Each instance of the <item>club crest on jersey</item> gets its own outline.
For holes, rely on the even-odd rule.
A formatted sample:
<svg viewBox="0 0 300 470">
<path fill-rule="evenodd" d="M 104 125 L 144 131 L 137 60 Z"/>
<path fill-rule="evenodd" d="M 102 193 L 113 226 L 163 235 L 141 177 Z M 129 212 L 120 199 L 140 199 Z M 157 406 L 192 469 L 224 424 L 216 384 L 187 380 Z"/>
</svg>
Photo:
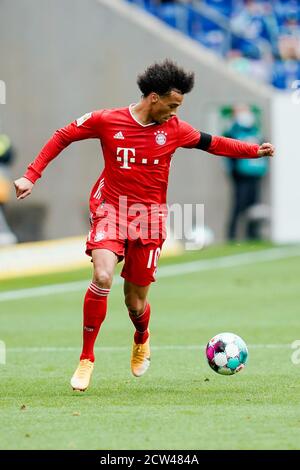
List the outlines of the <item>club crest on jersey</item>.
<svg viewBox="0 0 300 470">
<path fill-rule="evenodd" d="M 91 113 L 87 113 L 76 120 L 77 127 L 81 126 L 81 125 L 91 117 L 92 113 L 90 112 Z"/>
<path fill-rule="evenodd" d="M 156 142 L 159 145 L 164 145 L 166 143 L 167 139 L 167 133 L 163 131 L 158 131 L 154 133 Z"/>
</svg>

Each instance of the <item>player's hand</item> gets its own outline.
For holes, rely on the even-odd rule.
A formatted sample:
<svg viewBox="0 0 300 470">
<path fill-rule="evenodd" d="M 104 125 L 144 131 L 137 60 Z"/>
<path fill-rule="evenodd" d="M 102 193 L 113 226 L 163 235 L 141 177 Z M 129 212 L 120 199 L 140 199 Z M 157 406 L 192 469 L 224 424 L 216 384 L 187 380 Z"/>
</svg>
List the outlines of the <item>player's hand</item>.
<svg viewBox="0 0 300 470">
<path fill-rule="evenodd" d="M 270 156 L 268 157 L 272 157 L 274 156 L 275 148 L 271 143 L 263 143 L 259 148 L 257 154 L 259 157 Z"/>
<path fill-rule="evenodd" d="M 16 191 L 16 195 L 17 199 L 23 199 L 30 195 L 32 191 L 34 184 L 26 178 L 22 177 L 14 181 L 14 186 Z"/>
</svg>

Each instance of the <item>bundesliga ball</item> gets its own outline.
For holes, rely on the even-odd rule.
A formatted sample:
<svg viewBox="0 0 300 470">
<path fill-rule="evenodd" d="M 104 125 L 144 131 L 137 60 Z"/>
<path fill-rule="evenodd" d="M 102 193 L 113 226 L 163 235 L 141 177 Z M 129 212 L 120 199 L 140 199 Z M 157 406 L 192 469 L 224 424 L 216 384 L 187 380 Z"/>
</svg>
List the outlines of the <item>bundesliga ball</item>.
<svg viewBox="0 0 300 470">
<path fill-rule="evenodd" d="M 216 372 L 223 375 L 232 375 L 238 372 L 244 368 L 248 357 L 248 350 L 244 341 L 238 336 L 232 333 L 226 333 L 221 333 L 213 337 L 208 343 L 206 347 L 206 356 L 209 366 Z"/>
</svg>

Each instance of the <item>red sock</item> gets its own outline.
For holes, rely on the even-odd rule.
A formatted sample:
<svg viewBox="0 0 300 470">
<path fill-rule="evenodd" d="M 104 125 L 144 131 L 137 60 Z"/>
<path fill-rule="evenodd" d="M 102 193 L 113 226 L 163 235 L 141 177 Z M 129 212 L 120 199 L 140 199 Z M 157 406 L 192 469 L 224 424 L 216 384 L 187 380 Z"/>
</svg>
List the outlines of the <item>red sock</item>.
<svg viewBox="0 0 300 470">
<path fill-rule="evenodd" d="M 146 307 L 142 315 L 138 316 L 139 317 L 133 316 L 129 311 L 129 314 L 130 318 L 134 325 L 136 329 L 135 335 L 134 336 L 134 340 L 136 344 L 141 344 L 145 343 L 148 338 L 149 335 L 148 328 L 150 317 L 150 312 L 151 312 L 149 303 L 147 303 Z"/>
<path fill-rule="evenodd" d="M 94 352 L 94 345 L 101 325 L 105 318 L 107 310 L 107 299 L 110 289 L 99 288 L 95 283 L 91 283 L 85 295 L 83 313 L 83 346 L 80 360 L 84 359 L 88 359 L 93 362 L 95 361 Z"/>
</svg>

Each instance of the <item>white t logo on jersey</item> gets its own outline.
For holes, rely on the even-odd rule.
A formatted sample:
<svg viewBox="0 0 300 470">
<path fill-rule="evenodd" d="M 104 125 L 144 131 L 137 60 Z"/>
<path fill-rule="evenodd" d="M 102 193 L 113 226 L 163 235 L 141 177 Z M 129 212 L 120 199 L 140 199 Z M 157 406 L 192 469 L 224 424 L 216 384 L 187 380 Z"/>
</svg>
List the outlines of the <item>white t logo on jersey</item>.
<svg viewBox="0 0 300 470">
<path fill-rule="evenodd" d="M 126 169 L 131 169 L 131 167 L 129 165 L 129 159 L 131 162 L 135 162 L 135 149 L 133 148 L 124 148 L 118 147 L 117 150 L 117 161 L 122 161 L 122 157 L 123 159 L 123 165 L 119 168 Z M 130 158 L 131 155 L 134 158 Z M 121 153 L 121 156 L 118 155 L 120 155 Z"/>
</svg>

